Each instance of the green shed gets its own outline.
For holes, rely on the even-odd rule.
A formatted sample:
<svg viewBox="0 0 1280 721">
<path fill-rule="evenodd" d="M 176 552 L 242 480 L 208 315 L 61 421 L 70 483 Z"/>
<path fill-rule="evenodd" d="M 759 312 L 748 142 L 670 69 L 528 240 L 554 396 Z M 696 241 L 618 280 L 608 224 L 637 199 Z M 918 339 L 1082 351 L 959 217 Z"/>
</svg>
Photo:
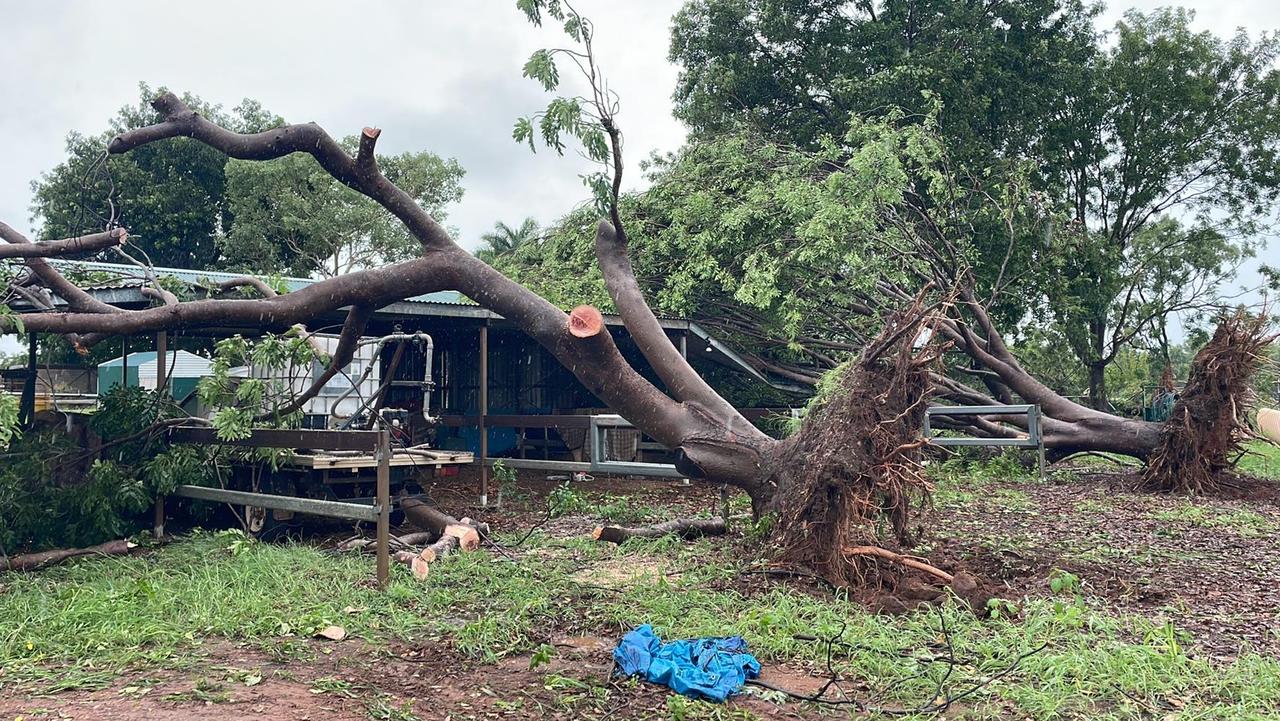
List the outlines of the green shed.
<svg viewBox="0 0 1280 721">
<path fill-rule="evenodd" d="M 140 365 L 147 362 L 154 362 L 157 356 L 156 351 L 144 351 L 131 353 L 102 363 L 98 365 L 97 383 L 97 391 L 98 395 L 106 394 L 112 387 L 122 384 L 122 374 L 127 370 L 127 376 L 123 382 L 126 386 L 135 387 L 139 386 L 139 375 L 138 370 Z"/>
</svg>

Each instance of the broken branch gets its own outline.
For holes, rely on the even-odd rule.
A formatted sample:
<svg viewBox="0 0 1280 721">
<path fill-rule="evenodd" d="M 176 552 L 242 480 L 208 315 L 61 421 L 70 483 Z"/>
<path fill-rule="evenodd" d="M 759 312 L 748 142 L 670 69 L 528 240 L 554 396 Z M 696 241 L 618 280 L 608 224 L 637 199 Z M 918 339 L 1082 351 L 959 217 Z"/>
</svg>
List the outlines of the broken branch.
<svg viewBox="0 0 1280 721">
<path fill-rule="evenodd" d="M 658 538 L 669 535 L 677 535 L 686 540 L 706 536 L 721 536 L 727 532 L 727 525 L 722 517 L 706 519 L 678 519 L 648 526 L 630 528 L 618 526 L 602 526 L 595 529 L 592 535 L 598 541 L 620 544 L 632 538 Z"/>
</svg>

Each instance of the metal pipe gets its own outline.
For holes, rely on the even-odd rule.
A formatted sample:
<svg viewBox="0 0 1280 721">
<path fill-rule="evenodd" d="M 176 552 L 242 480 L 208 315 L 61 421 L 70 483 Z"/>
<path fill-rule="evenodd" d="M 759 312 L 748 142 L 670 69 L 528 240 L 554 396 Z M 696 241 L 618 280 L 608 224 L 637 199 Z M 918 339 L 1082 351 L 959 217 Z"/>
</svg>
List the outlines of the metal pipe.
<svg viewBox="0 0 1280 721">
<path fill-rule="evenodd" d="M 187 498 L 252 506 L 264 508 L 284 510 L 320 516 L 376 522 L 380 512 L 379 508 L 372 505 L 238 491 L 227 489 L 187 485 L 180 485 L 175 488 L 173 495 Z"/>
<path fill-rule="evenodd" d="M 367 338 L 358 342 L 357 349 L 372 344 L 377 344 L 370 362 L 357 380 L 336 399 L 330 404 L 329 415 L 336 418 L 340 416 L 336 412 L 339 404 L 355 392 L 371 373 L 374 366 L 379 360 L 383 349 L 389 341 L 413 341 L 422 345 L 425 359 L 424 367 L 422 415 L 427 424 L 436 421 L 430 414 L 430 391 L 434 384 L 432 380 L 433 360 L 433 338 L 424 332 L 404 333 L 397 332 L 378 338 Z M 364 411 L 375 398 L 363 399 L 361 405 L 350 415 L 353 417 Z"/>
</svg>

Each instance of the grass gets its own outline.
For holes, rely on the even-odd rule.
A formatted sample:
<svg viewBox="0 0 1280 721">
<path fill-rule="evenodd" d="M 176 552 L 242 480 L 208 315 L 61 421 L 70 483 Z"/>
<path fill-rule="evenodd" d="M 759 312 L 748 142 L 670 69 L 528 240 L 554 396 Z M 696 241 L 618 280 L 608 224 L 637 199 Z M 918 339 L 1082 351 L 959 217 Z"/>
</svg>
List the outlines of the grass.
<svg viewBox="0 0 1280 721">
<path fill-rule="evenodd" d="M 931 699 L 944 668 L 936 662 L 944 622 L 960 663 L 948 684 L 962 690 L 1005 669 L 1014 657 L 1046 643 L 1046 649 L 1024 660 L 1016 672 L 984 687 L 965 701 L 965 718 L 1059 718 L 1136 719 L 1176 712 L 1179 719 L 1262 719 L 1280 706 L 1280 661 L 1246 653 L 1233 663 L 1215 666 L 1186 652 L 1187 639 L 1166 619 L 1114 615 L 1075 592 L 1027 602 L 1018 617 L 981 621 L 960 605 L 895 617 L 866 614 L 858 604 L 781 587 L 746 595 L 736 588 L 737 562 L 726 559 L 723 543 L 635 542 L 616 547 L 534 534 L 522 549 L 538 562 L 518 564 L 487 552 L 459 555 L 433 568 L 429 584 L 419 584 L 398 568 L 386 594 L 369 588 L 369 558 L 326 554 L 308 546 L 248 544 L 231 553 L 227 539 L 201 533 L 143 557 L 91 559 L 37 574 L 1 576 L 0 682 L 46 691 L 110 685 L 125 670 L 164 667 L 200 670 L 190 696 L 217 702 L 229 683 L 245 683 L 260 673 L 251 669 L 227 669 L 219 680 L 200 667 L 201 646 L 218 639 L 254 643 L 294 663 L 305 664 L 313 644 L 306 640 L 315 629 L 334 622 L 376 647 L 394 640 L 430 637 L 450 642 L 459 653 L 483 663 L 540 649 L 555 626 L 612 637 L 639 623 L 652 623 L 669 637 L 742 634 L 765 664 L 783 661 L 822 669 L 823 645 L 795 639 L 797 634 L 837 635 L 847 644 L 833 658 L 838 671 L 884 691 L 880 703 L 912 706 Z M 594 716 L 616 704 L 619 691 L 601 679 L 574 679 L 547 672 L 543 686 L 556 694 L 556 706 Z M 363 695 L 370 718 L 410 721 L 414 711 L 389 696 L 332 677 L 311 682 L 316 693 Z M 667 569 L 604 587 L 576 583 L 583 569 L 630 564 Z M 743 711 L 671 697 L 666 710 L 669 718 L 744 719 Z"/>
<path fill-rule="evenodd" d="M 1237 465 L 1237 470 L 1241 473 L 1262 478 L 1275 479 L 1280 480 L 1280 446 L 1262 441 L 1254 440 L 1245 444 L 1248 453 L 1242 457 Z"/>
<path fill-rule="evenodd" d="M 1247 509 L 1220 509 L 1185 501 L 1175 506 L 1151 513 L 1151 518 L 1166 523 L 1186 525 L 1195 527 L 1228 530 L 1240 536 L 1255 537 L 1276 533 L 1276 524 L 1260 513 Z"/>
</svg>

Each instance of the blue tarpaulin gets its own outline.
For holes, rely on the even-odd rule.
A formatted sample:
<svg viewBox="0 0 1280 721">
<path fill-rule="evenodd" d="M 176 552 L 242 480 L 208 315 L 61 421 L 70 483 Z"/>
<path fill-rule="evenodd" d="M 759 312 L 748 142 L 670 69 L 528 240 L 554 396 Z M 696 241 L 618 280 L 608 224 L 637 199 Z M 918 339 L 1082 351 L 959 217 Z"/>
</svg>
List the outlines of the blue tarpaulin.
<svg viewBox="0 0 1280 721">
<path fill-rule="evenodd" d="M 705 638 L 662 642 L 648 623 L 626 634 L 612 654 L 623 676 L 642 675 L 647 681 L 668 686 L 682 695 L 722 702 L 741 689 L 747 679 L 758 677 L 761 669 L 758 659 L 746 652 L 748 643 L 741 637 Z"/>
</svg>

